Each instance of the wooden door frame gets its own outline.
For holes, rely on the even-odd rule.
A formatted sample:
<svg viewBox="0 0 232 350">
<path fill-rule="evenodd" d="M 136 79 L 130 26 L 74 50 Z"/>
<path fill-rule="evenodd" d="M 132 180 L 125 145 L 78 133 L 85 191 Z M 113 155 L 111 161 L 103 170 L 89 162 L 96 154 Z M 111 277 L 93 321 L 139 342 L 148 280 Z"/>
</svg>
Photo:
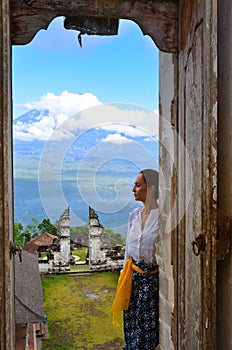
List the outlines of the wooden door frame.
<svg viewBox="0 0 232 350">
<path fill-rule="evenodd" d="M 0 63 L 1 67 L 0 90 L 1 99 L 0 106 L 0 131 L 1 135 L 0 144 L 0 182 L 1 186 L 0 191 L 0 276 L 0 315 L 1 319 L 0 324 L 0 347 L 5 350 L 9 350 L 14 349 L 15 345 L 14 332 L 14 282 L 13 259 L 10 258 L 10 241 L 13 241 L 13 186 L 12 163 L 12 137 L 11 133 L 12 115 L 12 98 L 11 53 L 10 30 L 10 5 L 8 0 L 2 0 L 0 10 L 1 21 L 0 32 Z"/>
<path fill-rule="evenodd" d="M 170 0 L 166 2 L 146 0 L 142 2 L 111 0 L 100 1 L 90 0 L 72 1 L 68 10 L 62 0 L 39 0 L 35 1 L 21 0 L 1 0 L 1 71 L 2 75 L 1 82 L 1 112 L 0 129 L 1 133 L 0 154 L 1 167 L 0 172 L 0 181 L 4 185 L 0 192 L 0 228 L 1 232 L 0 263 L 3 278 L 0 284 L 1 336 L 0 341 L 1 347 L 7 350 L 13 350 L 15 346 L 14 341 L 14 309 L 13 298 L 14 292 L 13 269 L 9 246 L 13 236 L 13 189 L 12 166 L 12 140 L 11 131 L 12 115 L 11 60 L 11 44 L 23 44 L 23 38 L 30 30 L 30 24 L 40 22 L 39 26 L 33 28 L 29 42 L 38 30 L 47 28 L 52 19 L 63 14 L 64 16 L 75 15 L 109 16 L 109 17 L 129 19 L 137 23 L 145 34 L 150 35 L 160 49 L 172 53 L 178 51 L 179 37 L 182 45 L 182 29 L 178 30 L 179 16 L 179 1 Z M 216 224 L 212 190 L 214 185 L 215 174 L 211 172 L 209 186 L 207 190 L 209 197 L 213 200 L 208 203 L 206 230 L 212 230 L 214 241 Z M 177 296 L 175 308 L 178 316 L 175 320 L 175 325 L 178 329 L 178 338 L 185 337 L 184 324 L 180 325 L 180 319 L 183 314 L 178 306 L 184 299 L 184 292 L 181 286 L 177 284 Z M 211 123 L 215 118 L 215 110 L 212 110 L 215 89 L 212 81 L 212 89 L 207 96 L 206 109 L 212 116 Z M 182 271 L 180 265 L 184 262 L 182 253 L 178 249 L 176 253 L 177 261 L 177 283 Z M 211 266 L 211 270 L 206 271 L 207 281 L 211 278 L 211 273 L 215 274 L 214 258 L 210 252 L 208 258 Z M 205 335 L 207 339 L 214 336 L 214 325 L 213 319 Z M 215 161 L 213 152 L 215 145 L 212 141 L 208 149 L 209 161 Z M 183 241 L 184 229 L 180 224 L 178 228 L 178 238 L 177 245 Z M 214 302 L 209 301 L 206 306 L 206 313 L 213 312 L 214 319 Z M 211 79 L 212 75 L 211 67 L 205 69 L 206 79 Z M 213 53 L 209 48 L 205 56 L 212 58 Z M 214 8 L 207 9 L 207 16 L 214 13 Z M 179 79 L 177 95 L 182 96 Z M 214 2 L 204 0 L 209 7 L 214 6 Z M 181 75 L 181 70 L 179 65 L 177 76 Z M 182 9 L 187 2 L 181 1 Z M 180 349 L 177 338 L 176 349 Z M 212 38 L 208 32 L 209 43 Z M 181 111 L 179 111 L 179 122 L 181 117 Z M 194 0 L 190 4 L 198 4 Z M 215 30 L 210 28 L 215 36 Z M 213 27 L 216 22 L 213 20 Z"/>
<path fill-rule="evenodd" d="M 40 29 L 47 29 L 52 19 L 61 15 L 68 17 L 82 15 L 98 17 L 106 17 L 130 19 L 137 23 L 144 34 L 150 35 L 160 49 L 172 52 L 177 51 L 178 35 L 178 8 L 176 0 L 170 0 L 165 3 L 161 1 L 152 2 L 148 0 L 134 2 L 129 0 L 108 0 L 96 2 L 95 0 L 77 0 L 69 1 L 69 6 L 62 0 L 39 0 L 35 1 L 21 0 L 2 0 L 0 13 L 1 19 L 1 27 L 0 31 L 1 39 L 1 61 L 1 109 L 0 130 L 1 134 L 0 147 L 0 160 L 1 164 L 0 175 L 0 182 L 2 186 L 0 190 L 0 269 L 2 277 L 0 283 L 0 313 L 1 317 L 0 330 L 0 346 L 5 350 L 15 350 L 15 325 L 14 302 L 14 282 L 13 259 L 10 255 L 10 243 L 13 239 L 13 205 L 12 144 L 12 66 L 11 45 L 28 43 Z"/>
<path fill-rule="evenodd" d="M 216 349 L 216 284 L 217 232 L 217 15 L 216 2 L 204 0 L 199 6 L 202 10 L 199 10 L 197 0 L 194 7 L 193 2 L 184 2 L 180 16 L 180 35 L 179 60 L 179 66 L 178 71 L 180 76 L 178 86 L 179 106 L 178 117 L 178 121 L 180 137 L 187 143 L 185 125 L 186 112 L 184 104 L 186 97 L 184 77 L 187 66 L 187 62 L 194 40 L 195 33 L 198 27 L 202 25 L 203 31 L 203 36 L 204 54 L 201 58 L 201 62 L 203 73 L 202 79 L 203 83 L 203 102 L 202 131 L 204 131 L 203 140 L 204 155 L 198 155 L 203 158 L 201 164 L 205 178 L 204 179 L 204 188 L 202 188 L 202 198 L 204 211 L 202 218 L 203 225 L 201 233 L 204 235 L 206 242 L 206 250 L 194 258 L 202 260 L 202 282 L 203 286 L 202 307 L 202 319 L 200 320 L 202 329 L 202 344 L 200 350 Z M 188 350 L 188 331 L 185 326 L 185 303 L 186 297 L 185 280 L 189 277 L 186 276 L 185 259 L 185 244 L 186 226 L 185 216 L 178 226 L 177 236 L 178 256 L 177 289 L 178 321 L 178 338 L 179 340 L 178 349 L 184 350 Z M 186 168 L 183 167 L 184 162 L 181 158 L 187 155 L 178 154 L 179 160 L 178 170 L 179 176 L 179 200 L 179 207 L 186 206 L 186 215 L 189 215 L 187 205 L 184 198 L 186 178 Z M 194 168 L 192 180 L 196 182 L 199 180 L 194 177 Z M 190 18 L 194 14 L 195 18 Z"/>
</svg>

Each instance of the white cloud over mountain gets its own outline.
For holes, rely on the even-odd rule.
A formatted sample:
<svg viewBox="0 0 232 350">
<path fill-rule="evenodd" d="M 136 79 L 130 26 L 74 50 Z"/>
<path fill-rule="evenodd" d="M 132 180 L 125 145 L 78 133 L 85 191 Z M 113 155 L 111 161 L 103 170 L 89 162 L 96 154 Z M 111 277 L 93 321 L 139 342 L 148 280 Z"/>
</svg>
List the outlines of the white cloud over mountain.
<svg viewBox="0 0 232 350">
<path fill-rule="evenodd" d="M 59 115 L 71 116 L 82 110 L 95 106 L 100 105 L 101 103 L 96 96 L 91 93 L 77 94 L 79 93 L 71 93 L 67 91 L 63 91 L 59 96 L 49 92 L 41 97 L 40 101 L 30 102 L 27 103 L 23 106 L 29 110 L 36 109 L 40 110 L 45 109 L 49 110 L 50 114 L 54 116 Z"/>
<path fill-rule="evenodd" d="M 94 94 L 88 93 L 80 94 L 63 91 L 59 96 L 49 92 L 41 97 L 40 101 L 28 102 L 24 106 L 28 111 L 35 110 L 41 111 L 36 117 L 23 119 L 20 117 L 14 121 L 13 132 L 14 138 L 27 141 L 36 140 L 42 140 L 46 141 L 50 139 L 54 140 L 74 138 L 83 130 L 87 130 L 93 128 L 100 128 L 114 132 L 101 142 L 127 143 L 132 138 L 137 137 L 158 138 L 158 113 L 149 111 L 137 106 L 122 104 L 102 104 Z"/>
</svg>

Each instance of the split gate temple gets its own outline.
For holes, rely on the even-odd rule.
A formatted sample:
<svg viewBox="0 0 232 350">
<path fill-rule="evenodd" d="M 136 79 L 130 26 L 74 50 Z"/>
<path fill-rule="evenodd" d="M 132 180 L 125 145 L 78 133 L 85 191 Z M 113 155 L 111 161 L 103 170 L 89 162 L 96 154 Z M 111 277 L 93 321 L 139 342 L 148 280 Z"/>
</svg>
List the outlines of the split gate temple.
<svg viewBox="0 0 232 350">
<path fill-rule="evenodd" d="M 0 36 L 0 174 L 0 346 L 1 350 L 15 350 L 14 282 L 13 255 L 11 250 L 13 238 L 12 143 L 12 71 L 11 46 L 27 44 L 41 28 L 46 29 L 55 17 L 64 16 L 64 27 L 76 29 L 80 41 L 82 33 L 95 34 L 117 34 L 118 19 L 128 19 L 136 22 L 144 34 L 150 36 L 160 50 L 160 79 L 159 84 L 160 108 L 160 242 L 158 248 L 160 272 L 160 348 L 164 350 L 176 349 L 181 350 L 230 350 L 232 346 L 232 255 L 230 248 L 232 208 L 232 149 L 231 145 L 232 133 L 232 4 L 231 0 L 83 0 L 1 0 L 0 15 L 1 19 Z"/>
</svg>

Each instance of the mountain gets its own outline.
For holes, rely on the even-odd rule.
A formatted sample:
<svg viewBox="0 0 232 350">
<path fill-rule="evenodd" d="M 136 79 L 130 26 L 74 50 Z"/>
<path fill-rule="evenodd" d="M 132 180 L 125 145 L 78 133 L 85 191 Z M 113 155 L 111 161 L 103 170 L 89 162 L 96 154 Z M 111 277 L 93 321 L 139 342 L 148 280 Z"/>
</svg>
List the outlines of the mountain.
<svg viewBox="0 0 232 350">
<path fill-rule="evenodd" d="M 82 225 L 88 223 L 88 206 L 94 207 L 103 226 L 111 228 L 116 232 L 126 233 L 129 212 L 137 205 L 132 197 L 131 189 L 134 179 L 141 168 L 158 168 L 158 141 L 153 137 L 146 135 L 136 135 L 134 128 L 131 135 L 125 127 L 118 131 L 115 124 L 106 128 L 99 126 L 87 129 L 72 130 L 72 137 L 44 137 L 50 127 L 49 111 L 45 109 L 41 111 L 32 110 L 14 120 L 14 140 L 13 144 L 14 164 L 14 214 L 16 222 L 21 222 L 25 225 L 30 224 L 33 217 L 39 221 L 48 216 L 54 223 L 69 204 L 71 211 L 71 225 Z M 66 132 L 64 127 L 61 132 Z"/>
</svg>

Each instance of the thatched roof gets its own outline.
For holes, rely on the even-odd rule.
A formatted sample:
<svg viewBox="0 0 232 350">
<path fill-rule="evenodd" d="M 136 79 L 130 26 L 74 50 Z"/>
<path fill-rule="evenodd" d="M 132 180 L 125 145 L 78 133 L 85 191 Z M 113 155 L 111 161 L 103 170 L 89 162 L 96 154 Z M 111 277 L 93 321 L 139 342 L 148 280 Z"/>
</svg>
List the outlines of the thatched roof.
<svg viewBox="0 0 232 350">
<path fill-rule="evenodd" d="M 45 232 L 41 234 L 41 235 L 31 239 L 25 246 L 24 249 L 31 252 L 37 252 L 38 248 L 41 246 L 49 246 L 53 243 L 55 239 L 58 239 L 58 237 L 47 232 Z"/>
</svg>

